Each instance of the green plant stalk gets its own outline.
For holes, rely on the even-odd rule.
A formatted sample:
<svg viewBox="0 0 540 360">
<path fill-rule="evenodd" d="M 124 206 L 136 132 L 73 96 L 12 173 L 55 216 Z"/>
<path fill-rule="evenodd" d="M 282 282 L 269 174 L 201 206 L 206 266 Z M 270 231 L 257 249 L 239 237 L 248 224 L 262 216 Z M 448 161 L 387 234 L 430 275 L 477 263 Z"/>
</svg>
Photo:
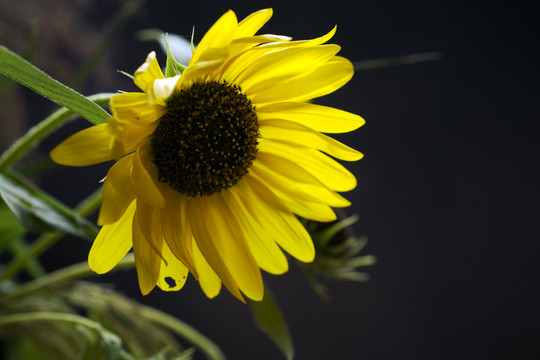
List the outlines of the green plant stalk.
<svg viewBox="0 0 540 360">
<path fill-rule="evenodd" d="M 55 271 L 44 276 L 24 284 L 18 286 L 8 293 L 2 296 L 1 300 L 6 300 L 27 295 L 33 292 L 41 290 L 48 287 L 95 274 L 89 267 L 86 261 L 85 261 Z M 133 254 L 128 254 L 118 264 L 115 268 L 116 271 L 124 268 L 134 267 L 135 262 Z"/>
<path fill-rule="evenodd" d="M 7 326 L 22 322 L 37 321 L 60 321 L 79 324 L 97 331 L 102 331 L 106 330 L 100 324 L 81 316 L 72 314 L 53 312 L 31 312 L 29 313 L 24 313 L 4 316 L 0 316 L 0 327 Z"/>
<path fill-rule="evenodd" d="M 209 339 L 192 327 L 178 319 L 158 310 L 143 305 L 139 305 L 138 310 L 139 315 L 144 317 L 149 320 L 171 330 L 195 346 L 210 360 L 225 360 L 225 357 L 221 350 Z M 87 276 L 94 275 L 94 273 L 88 266 L 87 262 L 83 262 L 56 271 L 25 284 L 19 286 L 15 288 L 9 293 L 2 296 L 1 300 L 3 301 L 19 297 L 25 296 L 33 292 L 41 290 L 49 287 Z M 133 253 L 129 253 L 119 263 L 114 269 L 117 270 L 133 267 L 135 264 Z M 0 326 L 3 324 L 0 319 Z"/>
<path fill-rule="evenodd" d="M 53 113 L 31 129 L 14 143 L 4 152 L 0 158 L 0 172 L 5 171 L 11 164 L 17 160 L 32 147 L 38 142 L 54 130 L 71 118 L 75 116 L 74 112 L 66 108 L 61 108 Z M 95 102 L 99 105 L 103 106 L 107 105 L 110 99 L 115 94 L 109 93 L 102 93 L 88 96 L 89 99 Z"/>
<path fill-rule="evenodd" d="M 3 316 L 0 317 L 0 328 L 6 326 L 14 325 L 18 323 L 40 321 L 57 321 L 70 323 L 86 327 L 95 331 L 102 336 L 102 334 L 106 334 L 117 339 L 117 336 L 106 329 L 99 323 L 78 315 L 54 312 L 33 312 L 27 313 Z M 119 353 L 121 359 L 131 360 L 134 358 L 122 348 Z"/>
<path fill-rule="evenodd" d="M 35 278 L 44 275 L 45 271 L 42 266 L 40 262 L 33 258 L 29 258 L 25 265 L 26 270 L 28 274 Z M 20 236 L 12 241 L 9 245 L 10 250 L 13 255 L 19 254 L 27 251 L 28 246 Z"/>
<path fill-rule="evenodd" d="M 224 355 L 217 345 L 198 331 L 182 321 L 156 309 L 142 305 L 139 306 L 139 314 L 147 319 L 167 328 L 171 330 L 195 346 L 210 360 L 226 360 Z"/>
<path fill-rule="evenodd" d="M 14 259 L 9 263 L 5 270 L 0 276 L 0 280 L 8 279 L 13 277 L 19 273 L 27 264 L 32 259 L 38 256 L 54 244 L 66 234 L 55 232 L 44 234 L 37 239 Z M 102 189 L 100 188 L 84 200 L 73 210 L 79 215 L 85 217 L 91 214 L 100 205 L 102 198 Z"/>
</svg>

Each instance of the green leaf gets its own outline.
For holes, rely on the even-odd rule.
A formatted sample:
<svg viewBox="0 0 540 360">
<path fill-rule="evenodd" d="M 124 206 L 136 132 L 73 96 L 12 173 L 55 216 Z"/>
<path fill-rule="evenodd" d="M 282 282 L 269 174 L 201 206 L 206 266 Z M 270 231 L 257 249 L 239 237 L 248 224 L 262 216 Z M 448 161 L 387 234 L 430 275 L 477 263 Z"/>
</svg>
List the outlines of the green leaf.
<svg viewBox="0 0 540 360">
<path fill-rule="evenodd" d="M 29 231 L 35 232 L 58 231 L 71 234 L 85 238 L 94 239 L 98 231 L 96 227 L 87 220 L 77 215 L 70 209 L 39 189 L 34 185 L 28 182 L 20 176 L 13 173 L 0 173 L 0 193 L 5 202 L 21 224 Z"/>
<path fill-rule="evenodd" d="M 7 206 L 4 201 L 0 200 L 0 251 L 12 240 L 24 233 L 24 229 L 17 220 Z"/>
<path fill-rule="evenodd" d="M 192 44 L 182 36 L 166 33 L 158 29 L 145 29 L 137 32 L 136 35 L 137 39 L 141 41 L 155 41 L 159 43 L 163 51 L 167 56 L 165 72 L 165 77 L 172 77 L 183 73 L 186 67 L 184 64 L 188 64 L 192 56 Z"/>
<path fill-rule="evenodd" d="M 294 348 L 292 338 L 284 318 L 272 294 L 267 286 L 265 286 L 265 293 L 263 298 L 260 302 L 248 300 L 255 323 L 263 333 L 265 333 L 275 344 L 282 352 L 288 360 L 292 360 L 294 356 Z"/>
<path fill-rule="evenodd" d="M 33 65 L 3 46 L 0 46 L 0 72 L 12 79 L 60 105 L 64 106 L 85 118 L 92 123 L 97 124 L 106 122 L 110 115 L 102 108 L 92 101 L 68 87 L 55 80 Z"/>
<path fill-rule="evenodd" d="M 120 338 L 115 334 L 111 332 L 100 326 L 98 331 L 100 336 L 100 340 L 99 344 L 101 349 L 102 360 L 115 360 L 120 358 L 120 353 L 122 349 L 122 343 Z"/>
<path fill-rule="evenodd" d="M 0 328 L 3 333 L 20 334 L 33 340 L 39 346 L 41 351 L 51 354 L 53 359 L 85 359 L 118 360 L 123 352 L 121 339 L 115 334 L 106 329 L 99 323 L 78 315 L 69 312 L 39 311 L 34 311 L 5 315 L 0 317 Z M 81 339 L 83 343 L 76 340 Z"/>
</svg>

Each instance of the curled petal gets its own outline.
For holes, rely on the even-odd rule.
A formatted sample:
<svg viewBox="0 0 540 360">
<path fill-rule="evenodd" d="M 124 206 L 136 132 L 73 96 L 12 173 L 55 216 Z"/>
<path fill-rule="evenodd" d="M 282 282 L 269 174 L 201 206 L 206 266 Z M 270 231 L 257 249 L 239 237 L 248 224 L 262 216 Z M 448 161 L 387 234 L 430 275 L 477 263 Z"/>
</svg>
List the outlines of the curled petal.
<svg viewBox="0 0 540 360">
<path fill-rule="evenodd" d="M 147 91 L 147 98 L 148 104 L 153 105 L 153 104 L 164 105 L 164 100 L 168 99 L 172 94 L 180 78 L 180 74 L 176 76 L 162 79 L 158 79 L 154 81 Z"/>
<path fill-rule="evenodd" d="M 153 50 L 147 57 L 145 62 L 135 71 L 134 78 L 135 83 L 141 90 L 146 91 L 151 84 L 155 81 L 153 80 L 164 78 L 164 75 L 157 61 L 156 54 Z"/>
<path fill-rule="evenodd" d="M 142 125 L 154 122 L 164 115 L 166 111 L 163 104 L 148 101 L 148 95 L 144 93 L 121 93 L 113 96 L 110 101 L 110 107 L 115 120 L 125 123 L 131 123 L 134 125 Z"/>
</svg>

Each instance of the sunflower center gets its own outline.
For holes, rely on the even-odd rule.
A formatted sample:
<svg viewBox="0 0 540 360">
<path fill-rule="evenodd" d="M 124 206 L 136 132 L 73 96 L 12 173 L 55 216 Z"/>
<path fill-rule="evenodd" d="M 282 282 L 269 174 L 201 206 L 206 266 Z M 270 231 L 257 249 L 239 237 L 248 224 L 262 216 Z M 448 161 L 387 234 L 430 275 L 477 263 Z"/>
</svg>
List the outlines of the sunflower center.
<svg viewBox="0 0 540 360">
<path fill-rule="evenodd" d="M 151 137 L 151 148 L 154 165 L 157 167 L 160 181 L 169 185 L 172 189 L 190 197 L 211 195 L 234 186 L 247 172 L 257 154 L 258 123 L 254 107 L 238 86 L 222 82 L 213 81 L 193 84 L 190 88 L 173 94 L 166 102 L 166 114 L 161 118 L 158 126 Z"/>
</svg>

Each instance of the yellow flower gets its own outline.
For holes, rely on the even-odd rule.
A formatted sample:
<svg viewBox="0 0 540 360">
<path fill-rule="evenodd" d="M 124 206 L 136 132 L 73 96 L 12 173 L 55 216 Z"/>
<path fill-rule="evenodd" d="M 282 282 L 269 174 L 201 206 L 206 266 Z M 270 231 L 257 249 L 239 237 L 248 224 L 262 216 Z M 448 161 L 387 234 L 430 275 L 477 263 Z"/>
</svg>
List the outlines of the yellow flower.
<svg viewBox="0 0 540 360">
<path fill-rule="evenodd" d="M 239 23 L 233 11 L 226 12 L 204 36 L 182 74 L 166 78 L 158 65 L 155 53 L 150 53 L 145 62 L 134 74 L 134 82 L 143 92 L 118 93 L 110 101 L 112 116 L 107 123 L 94 126 L 73 135 L 50 152 L 53 160 L 64 165 L 83 166 L 115 159 L 115 163 L 107 173 L 98 223 L 102 228 L 89 253 L 89 266 L 97 273 L 107 273 L 133 248 L 141 292 L 146 295 L 157 285 L 164 290 L 179 290 L 184 284 L 189 271 L 198 280 L 203 291 L 210 298 L 218 294 L 222 284 L 241 301 L 244 295 L 254 300 L 261 300 L 264 292 L 260 269 L 273 274 L 282 274 L 288 270 L 288 263 L 282 249 L 300 261 L 309 262 L 315 258 L 312 239 L 295 215 L 318 221 L 331 221 L 337 219 L 332 208 L 351 205 L 338 192 L 349 191 L 356 186 L 356 177 L 327 155 L 346 161 L 359 160 L 362 154 L 322 134 L 349 132 L 365 123 L 359 116 L 329 107 L 311 104 L 309 100 L 331 93 L 345 84 L 353 76 L 353 66 L 347 59 L 337 56 L 340 46 L 325 43 L 335 34 L 335 28 L 329 33 L 313 40 L 295 41 L 283 36 L 254 34 L 272 17 L 272 9 L 265 9 L 252 14 Z"/>
</svg>

